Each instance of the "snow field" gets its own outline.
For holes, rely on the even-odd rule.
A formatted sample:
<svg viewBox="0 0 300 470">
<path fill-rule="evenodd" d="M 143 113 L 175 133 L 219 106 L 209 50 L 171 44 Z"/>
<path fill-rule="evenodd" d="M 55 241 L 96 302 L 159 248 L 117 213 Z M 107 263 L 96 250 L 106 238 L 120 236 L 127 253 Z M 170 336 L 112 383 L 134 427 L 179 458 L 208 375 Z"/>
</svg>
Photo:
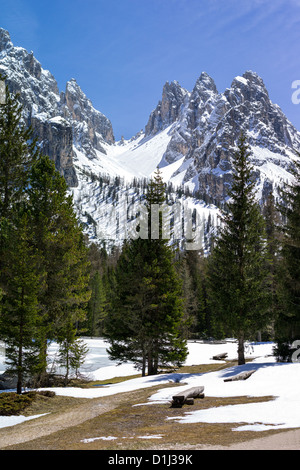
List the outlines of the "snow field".
<svg viewBox="0 0 300 470">
<path fill-rule="evenodd" d="M 271 429 L 300 428 L 300 363 L 277 363 L 272 355 L 273 343 L 255 343 L 247 346 L 246 355 L 250 360 L 246 365 L 231 367 L 213 372 L 201 374 L 183 373 L 170 373 L 151 376 L 134 378 L 120 383 L 86 389 L 74 388 L 52 388 L 59 395 L 87 398 L 97 398 L 154 386 L 161 385 L 161 389 L 150 397 L 147 405 L 162 403 L 169 404 L 174 393 L 174 388 L 170 389 L 166 385 L 171 382 L 179 383 L 175 393 L 193 386 L 201 385 L 205 387 L 204 392 L 206 396 L 215 397 L 228 397 L 247 396 L 255 397 L 274 396 L 273 400 L 264 402 L 225 406 L 197 411 L 187 411 L 183 408 L 181 417 L 167 419 L 174 419 L 177 424 L 184 423 L 242 423 L 235 430 L 261 431 Z M 89 376 L 90 380 L 103 380 L 119 376 L 135 375 L 138 373 L 132 364 L 115 365 L 104 357 L 107 345 L 102 339 L 85 339 L 89 349 L 85 367 L 88 363 L 90 369 Z M 188 342 L 189 354 L 185 365 L 220 363 L 224 362 L 211 360 L 213 355 L 227 352 L 229 360 L 237 358 L 237 345 L 235 341 L 229 339 L 226 343 L 218 344 L 199 342 Z M 16 417 L 0 417 L 0 427 L 12 426 L 28 419 L 21 416 Z M 224 379 L 236 375 L 241 372 L 254 369 L 256 371 L 247 380 L 224 382 Z M 97 369 L 97 360 L 106 359 L 108 364 Z M 55 355 L 55 345 L 50 349 L 51 354 Z M 0 364 L 4 360 L 0 356 Z M 142 403 L 134 406 L 146 405 Z"/>
</svg>

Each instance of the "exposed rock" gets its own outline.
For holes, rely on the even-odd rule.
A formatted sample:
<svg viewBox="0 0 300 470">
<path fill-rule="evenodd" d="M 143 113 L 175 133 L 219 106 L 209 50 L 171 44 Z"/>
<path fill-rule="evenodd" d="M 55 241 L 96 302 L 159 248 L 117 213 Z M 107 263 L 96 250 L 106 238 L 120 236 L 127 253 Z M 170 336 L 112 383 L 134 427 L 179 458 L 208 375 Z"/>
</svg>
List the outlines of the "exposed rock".
<svg viewBox="0 0 300 470">
<path fill-rule="evenodd" d="M 177 113 L 169 120 L 158 120 L 162 109 L 161 103 L 152 114 L 146 128 L 152 135 L 160 131 L 163 127 L 163 121 L 166 125 L 173 122 L 172 133 L 172 138 L 162 159 L 162 165 L 173 163 L 185 156 L 182 166 L 172 176 L 183 174 L 183 183 L 191 182 L 202 194 L 206 194 L 222 202 L 227 194 L 228 187 L 231 183 L 232 160 L 235 154 L 239 137 L 242 131 L 246 133 L 250 145 L 253 151 L 252 159 L 261 199 L 265 199 L 275 183 L 279 182 L 277 176 L 270 180 L 264 164 L 276 165 L 279 176 L 282 168 L 288 177 L 292 164 L 291 154 L 300 147 L 300 133 L 293 127 L 279 107 L 271 102 L 268 92 L 261 77 L 254 72 L 248 71 L 241 76 L 236 77 L 229 88 L 219 95 L 213 79 L 204 71 L 197 81 L 191 94 L 186 92 L 184 99 L 178 100 L 182 104 L 176 107 Z M 171 100 L 164 99 L 168 104 Z"/>
<path fill-rule="evenodd" d="M 60 93 L 55 79 L 51 73 L 43 68 L 32 52 L 28 52 L 23 48 L 13 46 L 8 32 L 0 27 L 0 73 L 6 76 L 6 82 L 12 94 L 20 93 L 20 101 L 23 107 L 23 118 L 26 125 L 31 125 L 43 151 L 54 160 L 56 167 L 65 178 L 70 187 L 77 186 L 78 180 L 74 164 L 74 147 L 84 152 L 90 158 L 96 158 L 96 150 L 105 153 L 103 143 L 114 144 L 114 136 L 110 121 L 100 112 L 95 109 L 90 101 L 82 91 L 75 80 L 70 80 L 67 84 L 65 93 Z"/>
<path fill-rule="evenodd" d="M 10 35 L 8 31 L 2 28 L 0 28 L 0 53 L 13 47 L 13 45 L 11 41 Z"/>
<path fill-rule="evenodd" d="M 113 144 L 115 141 L 111 123 L 108 118 L 94 108 L 91 102 L 82 91 L 75 79 L 73 79 L 67 83 L 65 94 L 61 96 L 63 107 L 63 113 L 65 117 L 73 123 L 74 139 L 76 146 L 83 147 L 92 154 L 94 149 L 100 150 L 101 152 L 105 152 L 101 143 Z M 84 122 L 85 126 L 77 125 Z"/>
<path fill-rule="evenodd" d="M 177 120 L 179 116 L 181 108 L 188 93 L 185 89 L 181 87 L 177 81 L 170 82 L 172 83 L 166 82 L 163 88 L 162 99 L 158 104 L 155 110 L 151 114 L 148 122 L 145 128 L 145 135 L 148 136 L 155 134 L 166 128 Z"/>
<path fill-rule="evenodd" d="M 59 116 L 46 120 L 42 120 L 37 117 L 32 117 L 31 122 L 34 131 L 34 135 L 38 137 L 42 151 L 54 161 L 56 167 L 65 178 L 69 185 L 73 187 L 77 185 L 77 178 L 74 166 L 73 165 L 73 137 L 72 128 L 68 121 Z"/>
</svg>

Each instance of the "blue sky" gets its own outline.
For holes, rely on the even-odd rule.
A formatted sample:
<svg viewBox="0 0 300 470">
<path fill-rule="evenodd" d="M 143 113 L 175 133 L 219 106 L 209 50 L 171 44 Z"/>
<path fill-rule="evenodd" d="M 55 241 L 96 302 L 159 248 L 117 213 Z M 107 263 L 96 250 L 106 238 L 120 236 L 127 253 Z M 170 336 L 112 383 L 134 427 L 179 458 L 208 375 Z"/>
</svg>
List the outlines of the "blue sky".
<svg viewBox="0 0 300 470">
<path fill-rule="evenodd" d="M 296 128 L 300 130 L 300 106 L 292 103 L 292 82 L 300 79 L 300 0 L 50 0 L 13 0 L 9 2 L 0 0 L 0 26 L 8 30 L 15 46 L 21 46 L 33 52 L 44 68 L 49 69 L 56 78 L 60 90 L 64 90 L 66 82 L 74 77 L 93 104 L 111 120 L 116 138 L 129 138 L 146 125 L 150 113 L 161 97 L 162 87 L 166 81 L 176 80 L 190 91 L 203 70 L 213 77 L 220 92 L 229 87 L 234 77 L 242 74 L 247 70 L 254 70 L 263 78 L 273 102 L 279 105 Z"/>
</svg>

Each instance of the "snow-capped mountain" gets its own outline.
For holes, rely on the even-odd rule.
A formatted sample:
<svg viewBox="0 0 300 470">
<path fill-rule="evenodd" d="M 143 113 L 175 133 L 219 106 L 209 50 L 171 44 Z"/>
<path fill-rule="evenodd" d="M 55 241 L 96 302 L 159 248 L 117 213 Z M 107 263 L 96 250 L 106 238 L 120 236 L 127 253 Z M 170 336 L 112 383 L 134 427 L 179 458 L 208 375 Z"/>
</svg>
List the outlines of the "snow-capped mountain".
<svg viewBox="0 0 300 470">
<path fill-rule="evenodd" d="M 84 151 L 91 159 L 96 157 L 96 151 L 103 151 L 102 143 L 107 142 L 113 145 L 114 139 L 111 123 L 103 114 L 95 109 L 77 84 L 73 78 L 67 83 L 65 92 L 59 92 L 57 82 L 51 73 L 43 68 L 32 52 L 28 53 L 23 47 L 13 47 L 8 31 L 0 28 L 0 73 L 6 76 L 6 80 L 12 93 L 19 93 L 23 109 L 24 118 L 27 124 L 32 126 L 35 134 L 38 138 L 43 151 L 53 158 L 57 167 L 65 177 L 70 186 L 76 186 L 78 180 L 73 162 L 75 154 L 74 149 L 78 148 Z"/>
<path fill-rule="evenodd" d="M 67 82 L 65 91 L 60 92 L 55 79 L 51 73 L 43 68 L 33 54 L 20 47 L 14 47 L 8 32 L 0 28 L 0 73 L 5 75 L 11 93 L 19 92 L 25 121 L 32 126 L 42 148 L 55 162 L 57 168 L 65 177 L 73 194 L 76 207 L 81 220 L 85 223 L 90 237 L 98 239 L 124 237 L 124 222 L 130 219 L 122 204 L 126 201 L 126 209 L 138 200 L 144 179 L 150 177 L 159 165 L 166 182 L 171 183 L 170 190 L 174 201 L 184 202 L 202 218 L 214 225 L 217 219 L 218 209 L 207 202 L 224 202 L 231 179 L 232 162 L 241 130 L 246 134 L 251 147 L 259 200 L 264 200 L 269 192 L 291 179 L 290 171 L 300 145 L 300 134 L 288 120 L 279 107 L 271 101 L 262 79 L 254 72 L 248 71 L 234 79 L 230 87 L 220 94 L 213 80 L 207 73 L 202 72 L 192 91 L 187 91 L 176 81 L 164 84 L 161 100 L 151 113 L 145 128 L 129 140 L 115 141 L 112 124 L 109 119 L 93 107 L 92 103 L 83 92 L 74 78 Z M 189 196 L 183 194 L 182 187 L 189 191 Z M 117 221 L 112 231 L 112 220 Z M 179 193 L 173 188 L 181 188 Z"/>
</svg>

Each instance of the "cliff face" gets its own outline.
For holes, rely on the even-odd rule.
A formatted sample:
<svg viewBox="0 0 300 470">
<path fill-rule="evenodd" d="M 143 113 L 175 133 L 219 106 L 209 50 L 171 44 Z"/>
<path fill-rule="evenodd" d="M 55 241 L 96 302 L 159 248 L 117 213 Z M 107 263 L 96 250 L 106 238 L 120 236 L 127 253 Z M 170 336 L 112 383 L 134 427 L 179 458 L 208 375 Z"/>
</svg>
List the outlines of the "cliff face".
<svg viewBox="0 0 300 470">
<path fill-rule="evenodd" d="M 170 82 L 172 83 L 166 82 L 163 88 L 162 98 L 159 102 L 156 108 L 151 114 L 149 118 L 148 122 L 145 128 L 145 133 L 146 137 L 153 135 L 163 130 L 178 119 L 181 109 L 188 94 L 187 90 L 181 87 L 177 81 Z"/>
<path fill-rule="evenodd" d="M 103 114 L 93 108 L 91 101 L 86 97 L 74 79 L 67 83 L 65 92 L 60 93 L 55 79 L 49 71 L 43 69 L 41 65 L 31 52 L 27 52 L 24 48 L 13 46 L 8 32 L 0 28 L 0 73 L 6 76 L 6 81 L 11 93 L 20 93 L 20 100 L 23 106 L 23 117 L 26 124 L 31 125 L 43 151 L 53 159 L 57 168 L 65 178 L 70 187 L 78 185 L 78 179 L 74 165 L 74 146 L 85 152 L 88 158 L 95 158 L 95 149 L 103 151 L 101 144 L 106 143 L 113 144 L 114 138 L 111 123 Z"/>
</svg>

